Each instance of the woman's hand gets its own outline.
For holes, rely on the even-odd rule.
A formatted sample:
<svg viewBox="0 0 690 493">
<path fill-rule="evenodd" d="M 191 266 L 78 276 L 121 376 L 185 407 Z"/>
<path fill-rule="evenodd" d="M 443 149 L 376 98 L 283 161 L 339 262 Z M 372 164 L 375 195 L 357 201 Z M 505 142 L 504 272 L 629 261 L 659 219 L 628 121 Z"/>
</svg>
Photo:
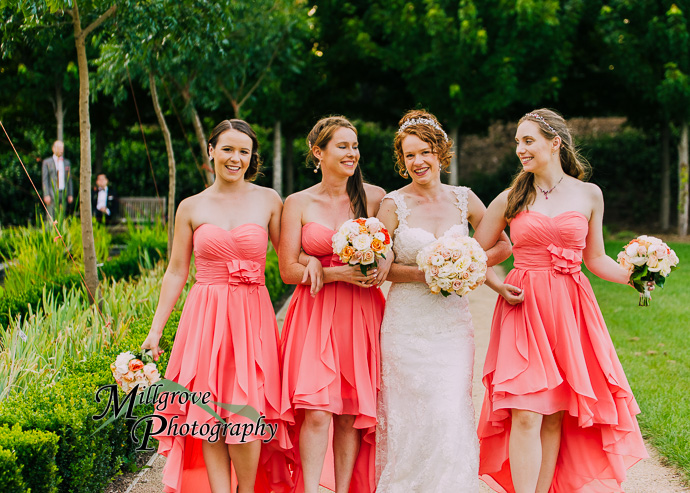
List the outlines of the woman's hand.
<svg viewBox="0 0 690 493">
<path fill-rule="evenodd" d="M 515 305 L 521 303 L 524 299 L 524 291 L 519 288 L 515 286 L 504 283 L 497 287 L 496 291 L 511 305 Z"/>
<path fill-rule="evenodd" d="M 382 260 L 378 265 L 378 272 L 375 279 L 373 284 L 379 287 L 385 282 L 394 260 L 394 256 L 393 252 L 390 252 L 387 258 Z"/>
<path fill-rule="evenodd" d="M 361 287 L 372 287 L 378 274 L 378 268 L 375 267 L 367 271 L 367 275 L 362 274 L 359 265 L 352 266 L 350 265 L 342 265 L 344 266 L 333 267 L 337 280 L 349 283 Z"/>
<path fill-rule="evenodd" d="M 158 362 L 160 355 L 165 352 L 159 347 L 159 343 L 161 335 L 160 333 L 157 333 L 152 330 L 150 330 L 148 335 L 146 339 L 143 343 L 141 347 L 145 350 L 151 350 L 154 361 Z"/>
<path fill-rule="evenodd" d="M 310 257 L 304 270 L 304 273 L 300 284 L 305 284 L 309 283 L 311 286 L 310 293 L 313 298 L 322 288 L 324 275 L 322 263 L 314 256 Z"/>
</svg>

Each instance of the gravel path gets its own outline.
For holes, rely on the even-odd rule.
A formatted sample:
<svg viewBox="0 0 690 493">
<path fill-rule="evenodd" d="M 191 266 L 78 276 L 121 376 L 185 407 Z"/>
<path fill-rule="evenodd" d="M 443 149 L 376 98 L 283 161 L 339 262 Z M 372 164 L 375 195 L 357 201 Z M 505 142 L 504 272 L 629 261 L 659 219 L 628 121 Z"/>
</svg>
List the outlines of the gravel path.
<svg viewBox="0 0 690 493">
<path fill-rule="evenodd" d="M 647 448 L 650 454 L 650 458 L 639 462 L 628 471 L 628 478 L 624 485 L 626 493 L 690 493 L 690 487 L 683 484 L 681 474 L 672 468 L 664 466 L 657 452 L 648 443 Z M 470 303 L 475 331 L 476 351 L 474 377 L 473 397 L 477 418 L 481 405 L 484 389 L 481 381 L 482 367 L 488 344 L 492 314 L 497 294 L 482 285 L 478 290 L 470 295 Z M 162 456 L 154 455 L 150 462 L 151 468 L 143 471 L 137 475 L 132 474 L 122 478 L 117 487 L 109 489 L 107 493 L 160 493 L 162 489 L 162 470 L 165 460 Z M 277 314 L 279 327 L 282 327 L 287 304 Z M 480 493 L 493 491 L 481 482 Z M 329 491 L 322 488 L 323 493 Z M 447 493 L 445 492 L 428 492 L 432 493 Z"/>
</svg>

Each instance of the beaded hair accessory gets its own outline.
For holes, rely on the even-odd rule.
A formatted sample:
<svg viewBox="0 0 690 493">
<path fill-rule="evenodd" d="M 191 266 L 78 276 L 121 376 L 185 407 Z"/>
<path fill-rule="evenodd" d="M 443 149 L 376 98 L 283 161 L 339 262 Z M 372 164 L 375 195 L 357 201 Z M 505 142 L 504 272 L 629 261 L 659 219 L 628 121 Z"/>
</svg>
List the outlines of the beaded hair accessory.
<svg viewBox="0 0 690 493">
<path fill-rule="evenodd" d="M 541 115 L 534 113 L 529 113 L 525 115 L 525 116 L 534 118 L 546 126 L 551 132 L 557 136 L 559 135 L 557 131 L 548 123 L 546 121 Z"/>
<path fill-rule="evenodd" d="M 445 141 L 449 141 L 447 135 L 437 122 L 431 119 L 427 118 L 414 118 L 405 121 L 399 128 L 398 133 L 402 133 L 406 128 L 412 125 L 418 125 L 423 124 L 428 125 L 438 130 L 443 134 Z"/>
</svg>

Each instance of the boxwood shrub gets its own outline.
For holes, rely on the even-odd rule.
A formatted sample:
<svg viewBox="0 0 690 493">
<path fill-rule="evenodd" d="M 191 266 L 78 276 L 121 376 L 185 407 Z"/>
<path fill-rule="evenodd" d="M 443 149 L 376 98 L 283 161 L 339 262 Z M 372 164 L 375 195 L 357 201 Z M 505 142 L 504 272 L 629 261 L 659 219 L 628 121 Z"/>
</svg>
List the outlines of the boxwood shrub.
<svg viewBox="0 0 690 493">
<path fill-rule="evenodd" d="M 53 433 L 36 430 L 29 430 L 23 431 L 20 425 L 16 424 L 12 427 L 5 425 L 0 428 L 0 448 L 13 451 L 16 458 L 16 462 L 21 468 L 21 474 L 26 487 L 30 489 L 32 493 L 54 493 L 58 491 L 57 486 L 59 482 L 58 469 L 56 465 L 56 456 L 58 449 L 58 436 Z"/>
</svg>

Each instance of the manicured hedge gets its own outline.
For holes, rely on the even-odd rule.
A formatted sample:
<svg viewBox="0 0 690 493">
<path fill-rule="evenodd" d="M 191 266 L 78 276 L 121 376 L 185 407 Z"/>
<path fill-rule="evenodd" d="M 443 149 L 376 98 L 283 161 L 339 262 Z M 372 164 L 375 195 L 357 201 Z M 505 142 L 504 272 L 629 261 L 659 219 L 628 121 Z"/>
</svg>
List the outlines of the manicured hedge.
<svg viewBox="0 0 690 493">
<path fill-rule="evenodd" d="M 0 484 L 4 493 L 22 493 L 26 491 L 26 488 L 21 474 L 22 466 L 17 463 L 16 456 L 11 450 L 0 448 Z"/>
<path fill-rule="evenodd" d="M 12 427 L 6 426 L 0 427 L 0 449 L 11 450 L 15 455 L 17 465 L 21 466 L 23 480 L 26 486 L 33 493 L 54 493 L 58 491 L 57 486 L 59 482 L 58 469 L 56 465 L 56 456 L 58 449 L 58 436 L 53 433 L 34 430 L 22 431 L 20 424 L 16 424 Z"/>
<path fill-rule="evenodd" d="M 132 423 L 122 419 L 115 421 L 96 433 L 103 421 L 94 421 L 93 416 L 101 414 L 108 399 L 95 403 L 95 391 L 101 386 L 114 383 L 109 366 L 120 352 L 139 349 L 151 325 L 151 316 L 133 323 L 125 339 L 105 352 L 93 355 L 84 362 L 71 362 L 66 377 L 51 386 L 30 388 L 25 394 L 13 394 L 0 403 L 0 426 L 20 426 L 24 429 L 39 430 L 46 435 L 53 435 L 57 446 L 54 462 L 58 470 L 54 483 L 58 489 L 31 490 L 90 493 L 100 493 L 124 463 L 134 463 L 135 448 L 129 436 Z M 8 448 L 18 449 L 17 443 L 22 444 L 24 456 L 0 454 L 0 478 L 7 476 L 8 485 L 17 484 L 16 490 L 5 489 L 5 481 L 0 479 L 4 491 L 25 491 L 24 484 L 29 484 L 29 478 L 37 473 L 33 463 L 24 463 L 22 457 L 46 457 L 46 440 L 26 438 L 22 435 L 32 432 L 22 431 L 6 435 Z M 171 348 L 180 313 L 174 313 L 166 326 L 161 342 L 162 347 Z M 169 352 L 165 352 L 159 363 L 159 370 L 164 373 Z M 40 464 L 40 474 L 49 478 L 50 465 Z M 152 406 L 136 409 L 139 416 L 152 413 Z M 2 440 L 2 430 L 7 428 L 0 428 L 0 447 L 4 447 Z"/>
</svg>

